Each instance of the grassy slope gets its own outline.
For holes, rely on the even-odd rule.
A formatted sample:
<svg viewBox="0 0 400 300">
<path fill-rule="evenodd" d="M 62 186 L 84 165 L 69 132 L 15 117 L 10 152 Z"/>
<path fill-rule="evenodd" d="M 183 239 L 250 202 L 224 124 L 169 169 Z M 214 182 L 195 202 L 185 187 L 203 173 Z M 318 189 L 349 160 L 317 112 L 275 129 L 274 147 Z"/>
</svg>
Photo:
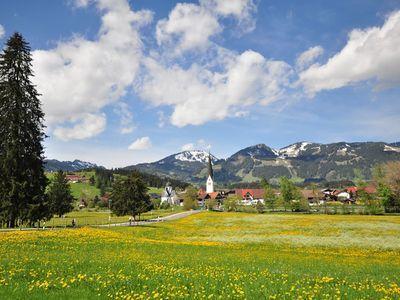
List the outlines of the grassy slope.
<svg viewBox="0 0 400 300">
<path fill-rule="evenodd" d="M 249 299 L 282 298 L 286 299 L 303 298 L 335 299 L 362 298 L 375 299 L 384 298 L 391 299 L 400 297 L 400 217 L 292 215 L 251 215 L 231 213 L 203 213 L 176 221 L 132 228 L 88 229 L 1 233 L 0 238 L 0 298 L 58 299 L 63 298 L 98 298 L 129 299 L 152 298 L 245 298 Z"/>
</svg>

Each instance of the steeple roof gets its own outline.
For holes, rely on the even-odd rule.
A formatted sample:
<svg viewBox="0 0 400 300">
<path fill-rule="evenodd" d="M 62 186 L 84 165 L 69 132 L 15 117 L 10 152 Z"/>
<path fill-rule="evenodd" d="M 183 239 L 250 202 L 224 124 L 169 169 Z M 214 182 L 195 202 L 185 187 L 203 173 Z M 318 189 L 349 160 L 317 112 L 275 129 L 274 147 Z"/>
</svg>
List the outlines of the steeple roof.
<svg viewBox="0 0 400 300">
<path fill-rule="evenodd" d="M 212 162 L 210 153 L 209 152 L 208 163 L 208 175 L 211 176 L 212 180 L 213 178 L 213 173 Z"/>
</svg>

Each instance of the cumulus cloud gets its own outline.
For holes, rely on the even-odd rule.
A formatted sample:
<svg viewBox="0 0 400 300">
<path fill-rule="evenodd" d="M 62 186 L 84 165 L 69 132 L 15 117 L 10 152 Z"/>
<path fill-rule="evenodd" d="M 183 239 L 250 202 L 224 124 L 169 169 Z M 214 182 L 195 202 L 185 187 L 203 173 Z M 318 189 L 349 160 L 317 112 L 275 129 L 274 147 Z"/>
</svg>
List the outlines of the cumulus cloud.
<svg viewBox="0 0 400 300">
<path fill-rule="evenodd" d="M 362 81 L 373 80 L 376 82 L 376 88 L 381 89 L 400 85 L 400 11 L 394 11 L 386 20 L 382 27 L 373 27 L 365 29 L 355 29 L 349 34 L 347 43 L 341 51 L 329 59 L 327 63 L 322 65 L 315 64 L 299 74 L 299 84 L 303 85 L 306 92 L 311 96 L 320 91 L 334 89 L 357 83 Z"/>
<path fill-rule="evenodd" d="M 158 21 L 156 33 L 157 41 L 160 45 L 164 43 L 171 44 L 178 44 L 176 51 L 180 52 L 192 49 L 207 47 L 210 37 L 221 31 L 221 28 L 215 16 L 211 12 L 200 6 L 194 4 L 178 3 L 175 8 L 171 12 L 167 20 Z"/>
<path fill-rule="evenodd" d="M 146 150 L 150 148 L 152 146 L 150 138 L 146 136 L 146 137 L 139 138 L 132 143 L 128 148 L 130 150 Z"/>
<path fill-rule="evenodd" d="M 0 24 L 0 39 L 2 39 L 3 38 L 5 34 L 5 30 L 3 26 Z"/>
<path fill-rule="evenodd" d="M 70 122 L 77 122 L 87 127 L 88 116 L 98 115 L 104 107 L 119 100 L 126 92 L 127 88 L 134 82 L 139 66 L 142 55 L 142 45 L 138 29 L 152 20 L 152 14 L 148 11 L 133 12 L 126 0 L 94 0 L 90 1 L 76 0 L 76 6 L 85 6 L 92 2 L 96 4 L 102 15 L 101 20 L 101 27 L 95 40 L 90 40 L 79 35 L 73 36 L 70 40 L 61 42 L 53 49 L 47 50 L 37 50 L 33 52 L 33 66 L 35 73 L 33 81 L 37 86 L 38 91 L 43 95 L 41 99 L 43 103 L 47 124 L 52 126 Z M 67 126 L 64 131 L 59 125 L 56 136 L 67 135 L 70 139 L 75 137 Z M 86 138 L 102 132 L 98 130 L 87 131 Z M 101 116 L 105 124 L 105 115 Z M 82 134 L 76 137 L 81 138 Z"/>
<path fill-rule="evenodd" d="M 106 127 L 106 118 L 105 114 L 85 114 L 74 126 L 70 127 L 56 127 L 53 133 L 58 138 L 64 141 L 68 141 L 74 139 L 82 140 L 96 135 L 102 132 Z"/>
<path fill-rule="evenodd" d="M 289 78 L 292 71 L 289 65 L 281 61 L 268 60 L 259 53 L 249 50 L 239 54 L 229 54 L 214 58 L 220 62 L 224 62 L 220 66 L 220 71 L 203 65 L 193 64 L 187 69 L 175 64 L 168 66 L 163 65 L 155 59 L 147 58 L 144 62 L 147 72 L 139 91 L 141 97 L 155 105 L 171 105 L 174 109 L 170 120 L 173 125 L 180 127 L 188 125 L 199 125 L 212 120 L 221 120 L 235 113 L 238 109 L 255 104 L 268 104 L 278 99 L 282 94 L 285 88 L 289 83 Z"/>
<path fill-rule="evenodd" d="M 324 50 L 321 46 L 316 46 L 310 48 L 299 55 L 296 61 L 296 65 L 297 69 L 302 70 L 307 67 L 314 62 L 316 58 L 317 58 L 323 54 Z"/>
<path fill-rule="evenodd" d="M 157 41 L 159 45 L 172 46 L 177 54 L 190 50 L 205 50 L 210 44 L 210 38 L 214 36 L 222 31 L 222 27 L 219 22 L 219 18 L 230 16 L 238 20 L 240 28 L 246 32 L 253 30 L 255 26 L 255 21 L 252 16 L 256 7 L 252 0 L 202 0 L 199 4 L 183 3 L 178 3 L 170 13 L 167 19 L 160 20 L 157 24 L 156 35 Z"/>
<path fill-rule="evenodd" d="M 183 151 L 189 151 L 194 149 L 194 143 L 188 143 L 184 145 L 181 147 L 182 152 Z"/>
</svg>

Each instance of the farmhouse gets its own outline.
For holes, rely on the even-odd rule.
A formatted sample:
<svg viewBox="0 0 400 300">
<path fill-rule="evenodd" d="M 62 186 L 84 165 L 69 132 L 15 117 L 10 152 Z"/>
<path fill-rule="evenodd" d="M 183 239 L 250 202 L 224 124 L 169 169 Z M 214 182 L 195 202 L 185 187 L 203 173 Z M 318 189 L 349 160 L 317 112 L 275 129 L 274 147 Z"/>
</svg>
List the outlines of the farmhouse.
<svg viewBox="0 0 400 300">
<path fill-rule="evenodd" d="M 68 181 L 68 182 L 73 183 L 79 183 L 77 182 L 87 183 L 89 181 L 83 174 L 83 176 L 76 174 L 67 174 L 66 177 Z"/>
</svg>

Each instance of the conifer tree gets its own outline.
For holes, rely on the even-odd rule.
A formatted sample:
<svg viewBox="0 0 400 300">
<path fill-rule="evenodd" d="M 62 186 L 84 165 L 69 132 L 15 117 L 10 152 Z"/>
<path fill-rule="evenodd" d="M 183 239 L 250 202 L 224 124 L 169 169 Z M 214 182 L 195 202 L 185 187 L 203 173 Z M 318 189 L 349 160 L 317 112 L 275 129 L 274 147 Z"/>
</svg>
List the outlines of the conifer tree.
<svg viewBox="0 0 400 300">
<path fill-rule="evenodd" d="M 148 211 L 152 209 L 152 204 L 149 195 L 147 194 L 148 190 L 147 186 L 142 179 L 139 174 L 134 172 L 126 178 L 124 177 L 120 177 L 114 182 L 111 195 L 111 209 L 117 216 L 129 215 L 135 218 L 141 214 Z"/>
<path fill-rule="evenodd" d="M 17 220 L 32 223 L 45 218 L 49 215 L 45 199 L 45 189 L 47 182 L 43 168 L 44 160 L 42 143 L 45 137 L 43 121 L 44 115 L 41 108 L 41 104 L 38 98 L 39 95 L 30 80 L 33 75 L 31 61 L 30 47 L 21 34 L 15 33 L 7 42 L 4 50 L 0 55 L 0 215 L 1 219 L 7 223 L 9 227 L 15 227 Z"/>
<path fill-rule="evenodd" d="M 61 217 L 64 214 L 72 211 L 75 198 L 72 196 L 70 186 L 66 177 L 66 175 L 63 171 L 59 170 L 56 174 L 53 181 L 50 186 L 48 192 L 48 197 L 50 209 L 51 213 L 57 215 Z"/>
</svg>

